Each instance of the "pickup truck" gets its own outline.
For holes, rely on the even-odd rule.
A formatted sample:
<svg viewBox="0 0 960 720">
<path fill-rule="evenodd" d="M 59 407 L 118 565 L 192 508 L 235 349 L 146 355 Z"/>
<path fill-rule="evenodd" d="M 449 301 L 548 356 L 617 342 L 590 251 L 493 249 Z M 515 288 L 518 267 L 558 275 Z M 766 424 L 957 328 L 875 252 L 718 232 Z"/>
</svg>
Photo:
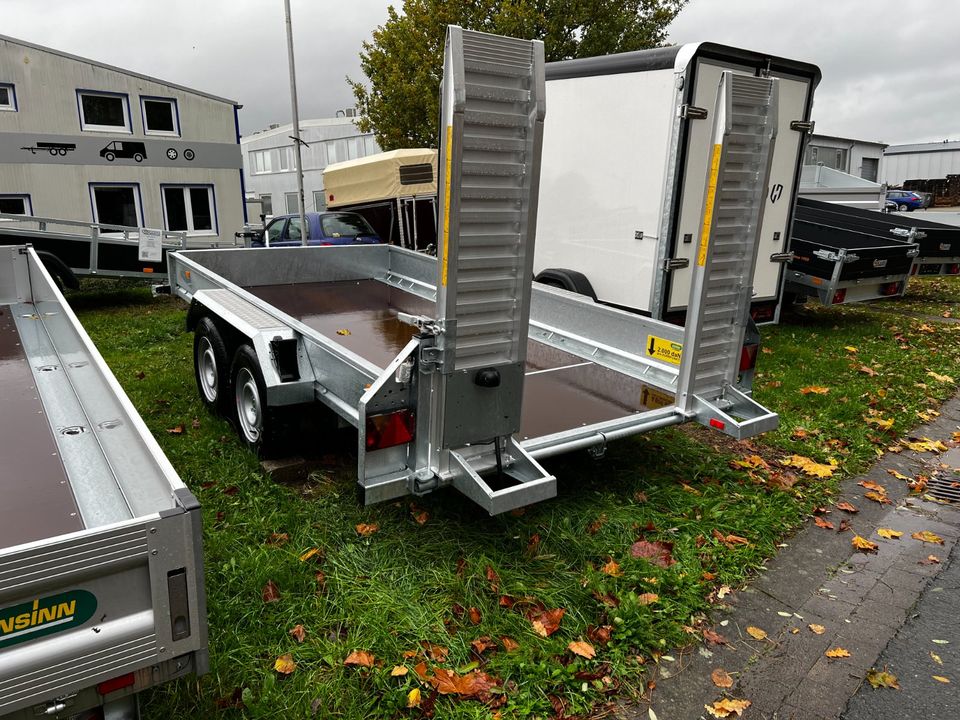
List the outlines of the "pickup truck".
<svg viewBox="0 0 960 720">
<path fill-rule="evenodd" d="M 379 236 L 362 216 L 349 212 L 309 212 L 304 215 L 309 229 L 307 245 L 324 246 L 362 244 L 376 244 L 382 242 Z M 262 235 L 251 242 L 251 247 L 289 247 L 303 245 L 299 214 L 288 214 L 274 217 L 267 225 Z"/>
</svg>

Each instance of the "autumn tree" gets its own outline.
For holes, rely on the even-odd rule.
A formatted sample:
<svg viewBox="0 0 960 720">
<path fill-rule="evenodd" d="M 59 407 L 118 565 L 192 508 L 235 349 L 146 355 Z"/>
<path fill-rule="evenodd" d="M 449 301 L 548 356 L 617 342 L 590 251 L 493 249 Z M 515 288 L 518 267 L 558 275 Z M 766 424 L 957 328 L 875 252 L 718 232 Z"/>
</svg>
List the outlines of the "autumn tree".
<svg viewBox="0 0 960 720">
<path fill-rule="evenodd" d="M 386 22 L 374 30 L 372 40 L 363 44 L 360 63 L 368 82 L 349 80 L 360 116 L 356 125 L 364 132 L 374 131 L 379 145 L 386 150 L 404 147 L 432 147 L 436 145 L 439 86 L 442 74 L 442 57 L 447 24 L 456 24 L 468 29 L 544 41 L 546 60 L 552 61 L 630 51 L 662 45 L 667 37 L 666 28 L 688 0 L 403 0 L 402 14 L 390 5 Z"/>
</svg>

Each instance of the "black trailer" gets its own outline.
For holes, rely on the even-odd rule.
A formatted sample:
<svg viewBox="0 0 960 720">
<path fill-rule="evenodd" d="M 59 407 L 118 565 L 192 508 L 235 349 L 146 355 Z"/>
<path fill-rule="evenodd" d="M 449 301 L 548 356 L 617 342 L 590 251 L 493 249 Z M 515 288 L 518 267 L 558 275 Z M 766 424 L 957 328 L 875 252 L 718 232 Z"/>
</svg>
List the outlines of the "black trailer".
<svg viewBox="0 0 960 720">
<path fill-rule="evenodd" d="M 22 150 L 28 150 L 34 155 L 38 152 L 44 151 L 48 152 L 51 156 L 65 156 L 69 152 L 76 151 L 76 144 L 72 143 L 42 142 L 38 142 L 33 146 L 29 146 L 21 147 Z"/>
</svg>

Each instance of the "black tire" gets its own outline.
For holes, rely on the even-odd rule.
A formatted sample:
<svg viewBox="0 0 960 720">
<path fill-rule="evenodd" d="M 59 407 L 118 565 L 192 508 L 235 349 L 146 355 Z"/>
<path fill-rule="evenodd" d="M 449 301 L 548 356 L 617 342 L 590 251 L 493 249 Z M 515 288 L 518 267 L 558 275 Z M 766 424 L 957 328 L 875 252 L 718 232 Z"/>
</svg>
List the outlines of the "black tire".
<svg viewBox="0 0 960 720">
<path fill-rule="evenodd" d="M 191 161 L 195 158 L 195 154 L 193 150 L 188 148 L 183 152 L 183 156 L 186 160 Z"/>
<path fill-rule="evenodd" d="M 104 156 L 107 161 L 112 162 L 115 160 L 115 154 L 111 152 L 107 152 Z"/>
<path fill-rule="evenodd" d="M 143 154 L 137 153 L 136 152 L 133 159 L 138 163 L 142 162 L 144 158 Z"/>
<path fill-rule="evenodd" d="M 200 398 L 206 407 L 216 413 L 227 413 L 232 407 L 230 361 L 225 344 L 215 324 L 205 316 L 197 324 L 194 335 L 194 362 L 195 378 Z"/>
<path fill-rule="evenodd" d="M 244 344 L 239 347 L 234 355 L 230 374 L 233 390 L 233 415 L 240 438 L 248 447 L 252 451 L 261 457 L 267 457 L 275 454 L 281 448 L 281 440 L 285 437 L 283 420 L 285 416 L 281 409 L 269 407 L 266 403 L 267 391 L 256 354 L 251 346 Z"/>
</svg>

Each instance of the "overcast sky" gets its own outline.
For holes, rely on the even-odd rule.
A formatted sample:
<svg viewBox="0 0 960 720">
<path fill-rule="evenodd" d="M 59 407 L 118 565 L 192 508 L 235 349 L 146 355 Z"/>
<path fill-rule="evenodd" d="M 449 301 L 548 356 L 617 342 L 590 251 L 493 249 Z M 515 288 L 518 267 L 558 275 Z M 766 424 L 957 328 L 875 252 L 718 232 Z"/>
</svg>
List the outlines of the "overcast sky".
<svg viewBox="0 0 960 720">
<path fill-rule="evenodd" d="M 798 2 L 794 0 L 692 0 L 670 28 L 670 42 L 715 41 L 816 63 L 824 75 L 816 96 L 814 113 L 818 132 L 890 143 L 960 139 L 960 2 L 910 3 L 894 0 Z M 274 122 L 290 122 L 290 107 L 282 0 L 0 0 L 0 32 L 240 101 L 241 128 L 246 134 Z M 328 117 L 353 102 L 344 77 L 361 77 L 358 56 L 362 42 L 387 18 L 385 0 L 292 0 L 301 118 Z"/>
</svg>

